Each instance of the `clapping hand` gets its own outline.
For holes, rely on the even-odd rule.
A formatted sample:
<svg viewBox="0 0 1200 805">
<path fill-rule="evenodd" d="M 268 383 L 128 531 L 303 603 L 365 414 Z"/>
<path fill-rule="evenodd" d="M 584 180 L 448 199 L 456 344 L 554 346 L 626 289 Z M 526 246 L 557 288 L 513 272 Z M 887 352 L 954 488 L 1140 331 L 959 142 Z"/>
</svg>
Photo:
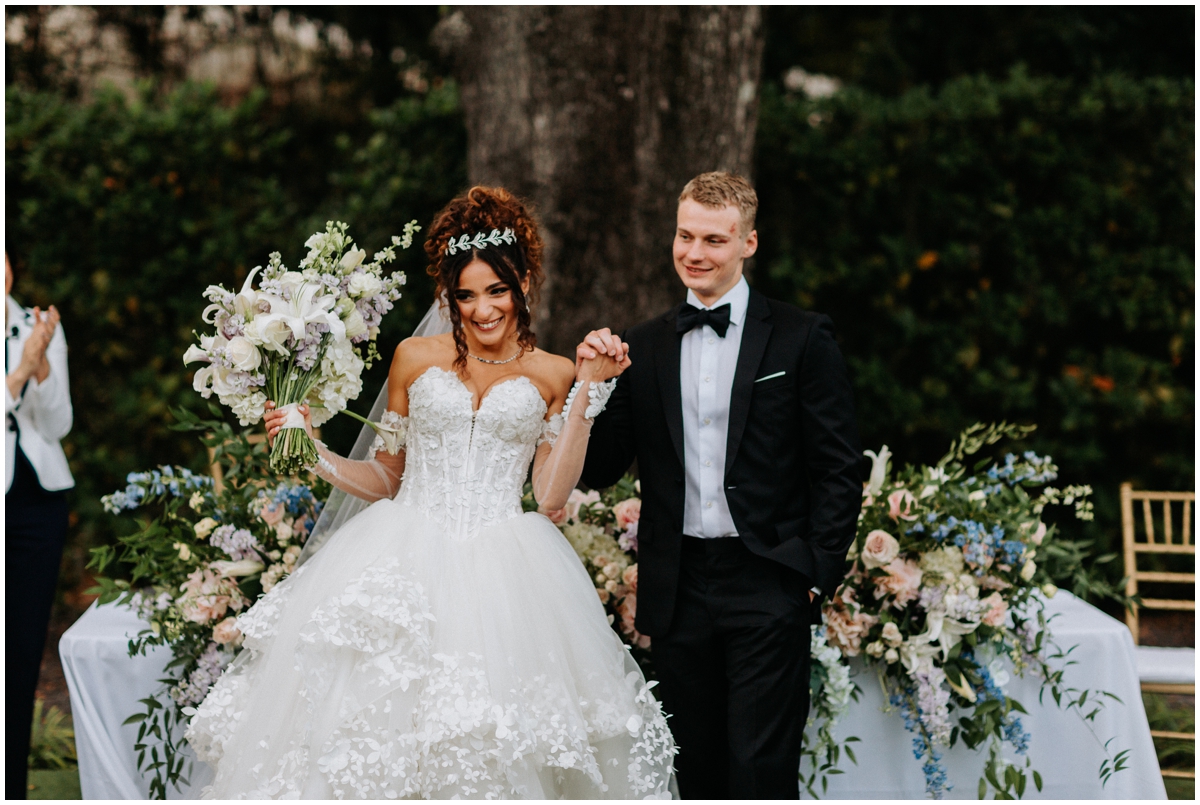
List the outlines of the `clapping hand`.
<svg viewBox="0 0 1200 805">
<path fill-rule="evenodd" d="M 32 309 L 33 328 L 25 342 L 19 365 L 5 377 L 14 398 L 20 395 L 20 391 L 30 378 L 36 378 L 39 383 L 44 382 L 50 373 L 51 369 L 46 356 L 46 352 L 60 321 L 60 314 L 52 304 L 45 313 L 38 306 Z"/>
<path fill-rule="evenodd" d="M 269 447 L 273 445 L 273 440 L 280 431 L 287 417 L 286 412 L 276 410 L 276 404 L 272 401 L 267 401 L 265 405 L 265 411 L 263 419 Z M 313 432 L 309 407 L 302 403 L 298 408 L 298 412 L 303 416 L 305 429 L 309 436 L 313 438 Z"/>
<path fill-rule="evenodd" d="M 600 382 L 616 377 L 632 364 L 628 354 L 629 346 L 607 328 L 603 328 L 589 333 L 578 346 L 576 352 L 576 376 L 581 381 Z"/>
</svg>

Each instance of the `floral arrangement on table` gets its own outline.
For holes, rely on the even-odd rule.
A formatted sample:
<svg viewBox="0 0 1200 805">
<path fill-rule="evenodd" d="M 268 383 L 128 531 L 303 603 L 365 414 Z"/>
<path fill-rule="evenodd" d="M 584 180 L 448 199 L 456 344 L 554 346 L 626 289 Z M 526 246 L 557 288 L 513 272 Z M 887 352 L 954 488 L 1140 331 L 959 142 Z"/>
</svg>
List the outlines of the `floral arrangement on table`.
<svg viewBox="0 0 1200 805">
<path fill-rule="evenodd" d="M 1022 705 L 1004 692 L 1011 673 L 1035 672 L 1054 698 L 1090 722 L 1109 693 L 1068 688 L 1061 668 L 1050 666 L 1067 654 L 1054 646 L 1043 607 L 1058 590 L 1054 580 L 1071 579 L 1075 587 L 1111 597 L 1116 592 L 1082 568 L 1088 543 L 1055 541 L 1056 529 L 1040 519 L 1046 506 L 1068 505 L 1080 521 L 1093 518 L 1089 486 L 1050 487 L 1058 472 L 1050 459 L 1030 452 L 980 462 L 969 472 L 964 458 L 1005 438 L 1023 438 L 1034 428 L 1002 424 L 967 428 L 937 465 L 892 470 L 888 448 L 866 453 L 874 459 L 845 582 L 823 609 L 823 624 L 811 627 L 812 738 L 806 734 L 801 784 L 816 798 L 845 755 L 855 762 L 852 736 L 838 742 L 833 729 L 861 692 L 851 677 L 851 660 L 863 661 L 878 677 L 888 700 L 913 735 L 914 756 L 923 763 L 928 795 L 939 799 L 952 787 L 941 761 L 943 750 L 961 741 L 971 748 L 990 746 L 978 796 L 1021 797 L 1027 786 L 1026 768 L 1038 790 L 1042 782 L 1027 756 L 1029 736 L 1021 724 Z M 546 513 L 557 524 L 584 564 L 615 627 L 650 675 L 650 638 L 636 633 L 638 482 L 628 477 L 604 492 L 574 490 L 565 509 Z M 1124 768 L 1125 753 L 1117 753 L 1099 771 L 1103 779 Z M 1003 755 L 1004 744 L 1025 762 L 1018 766 Z M 538 508 L 527 490 L 525 510 Z M 1091 561 L 1098 564 L 1113 561 L 1111 554 Z"/>
<path fill-rule="evenodd" d="M 279 251 L 270 254 L 267 267 L 254 267 L 237 294 L 218 285 L 209 286 L 203 294 L 210 303 L 203 312 L 203 322 L 217 327 L 213 335 L 198 335 L 199 345 L 190 346 L 183 361 L 208 363 L 194 374 L 194 387 L 205 399 L 215 392 L 221 403 L 231 409 L 243 426 L 259 422 L 269 399 L 288 412 L 303 402 L 310 406 L 313 424 L 319 425 L 341 411 L 362 391 L 361 373 L 378 357 L 376 340 L 382 318 L 393 306 L 406 279 L 402 271 L 385 275 L 385 265 L 395 260 L 395 248 L 408 249 L 419 226 L 414 221 L 405 225 L 403 237 L 392 236 L 392 245 L 375 254 L 371 263 L 347 234 L 347 224 L 331 222 L 304 242 L 309 251 L 294 272 L 283 265 Z M 296 474 L 317 461 L 316 446 L 304 430 L 302 417 L 294 412 L 271 450 L 271 466 L 277 473 Z M 259 288 L 251 286 L 261 270 Z"/>
<path fill-rule="evenodd" d="M 1027 452 L 965 466 L 966 457 L 1004 438 L 1023 438 L 1034 428 L 1002 424 L 967 428 L 936 466 L 910 466 L 893 471 L 887 448 L 868 453 L 873 462 L 846 579 L 824 609 L 823 637 L 843 662 L 859 657 L 877 676 L 891 707 L 898 711 L 913 739 L 914 756 L 923 763 L 927 795 L 939 799 L 952 787 L 941 761 L 943 750 L 961 741 L 973 749 L 988 744 L 988 756 L 977 794 L 983 799 L 991 788 L 998 798 L 1021 797 L 1027 786 L 1026 769 L 1040 791 L 1042 782 L 1027 754 L 1030 735 L 1022 727 L 1023 706 L 1004 691 L 1011 673 L 1034 672 L 1057 700 L 1092 720 L 1098 703 L 1113 694 L 1069 688 L 1051 662 L 1066 655 L 1054 646 L 1044 610 L 1045 601 L 1058 591 L 1053 578 L 1079 577 L 1083 555 L 1080 546 L 1056 542 L 1056 529 L 1041 520 L 1045 508 L 1057 505 L 1072 507 L 1077 520 L 1093 519 L 1089 486 L 1051 487 L 1058 470 L 1049 458 Z M 817 697 L 818 741 L 806 752 L 813 770 L 804 780 L 811 794 L 816 780 L 836 768 L 838 747 L 830 729 L 839 712 L 825 695 Z M 1117 754 L 1099 770 L 1104 779 L 1124 767 L 1124 754 Z M 1004 757 L 1006 744 L 1022 763 Z"/>
<path fill-rule="evenodd" d="M 115 601 L 131 606 L 148 626 L 129 642 L 131 657 L 155 646 L 169 646 L 174 658 L 167 666 L 161 694 L 141 700 L 146 709 L 130 716 L 126 723 L 139 723 L 137 745 L 139 769 L 152 773 L 150 797 L 166 799 L 166 786 L 186 779 L 180 740 L 187 709 L 199 703 L 241 647 L 242 637 L 235 624 L 237 615 L 292 572 L 329 489 L 322 481 L 317 488 L 297 483 L 279 483 L 267 469 L 268 459 L 265 444 L 254 445 L 221 422 L 206 422 L 181 411 L 183 428 L 209 431 L 204 441 L 232 466 L 220 486 L 210 476 L 171 466 L 129 474 L 125 488 L 101 498 L 106 510 L 115 515 L 136 517 L 136 528 L 113 545 L 94 549 L 89 567 L 102 574 L 117 562 L 127 567 L 129 579 L 97 578 L 100 604 Z"/>
</svg>

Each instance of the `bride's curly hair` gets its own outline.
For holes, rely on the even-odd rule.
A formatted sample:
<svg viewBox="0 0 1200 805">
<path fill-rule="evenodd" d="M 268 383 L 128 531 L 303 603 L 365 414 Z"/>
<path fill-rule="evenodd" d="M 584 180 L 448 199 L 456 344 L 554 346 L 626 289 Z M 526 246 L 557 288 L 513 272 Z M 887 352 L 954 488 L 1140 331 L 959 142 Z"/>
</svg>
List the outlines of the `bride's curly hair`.
<svg viewBox="0 0 1200 805">
<path fill-rule="evenodd" d="M 459 309 L 453 298 L 462 270 L 476 258 L 486 262 L 509 287 L 516 307 L 518 343 L 526 351 L 533 351 L 537 339 L 531 328 L 531 309 L 543 280 L 542 261 L 543 245 L 536 222 L 524 203 L 507 190 L 497 187 L 476 186 L 454 199 L 435 217 L 424 246 L 430 262 L 426 272 L 436 280 L 438 297 L 447 300 L 457 355 L 454 365 L 459 370 L 465 368 L 468 351 Z M 465 235 L 488 234 L 494 229 L 502 233 L 510 228 L 517 238 L 514 244 L 487 245 L 483 248 L 458 250 L 453 256 L 446 252 L 450 240 Z M 528 277 L 528 293 L 522 290 L 521 284 Z"/>
</svg>

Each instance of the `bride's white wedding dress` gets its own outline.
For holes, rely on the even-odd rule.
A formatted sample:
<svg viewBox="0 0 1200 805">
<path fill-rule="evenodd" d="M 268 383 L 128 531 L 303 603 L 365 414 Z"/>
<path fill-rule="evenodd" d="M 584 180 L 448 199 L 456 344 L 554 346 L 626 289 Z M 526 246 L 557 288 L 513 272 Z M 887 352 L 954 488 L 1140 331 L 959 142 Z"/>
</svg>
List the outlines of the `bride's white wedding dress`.
<svg viewBox="0 0 1200 805">
<path fill-rule="evenodd" d="M 317 554 L 238 619 L 246 647 L 196 710 L 186 736 L 200 758 L 213 765 L 216 777 L 204 796 L 216 798 L 483 798 L 638 798 L 667 796 L 675 748 L 663 714 L 634 661 L 610 626 L 585 569 L 557 528 L 542 515 L 522 512 L 520 497 L 532 458 L 546 428 L 546 405 L 534 384 L 520 376 L 493 386 L 474 412 L 472 395 L 455 374 L 433 367 L 410 386 L 404 475 L 397 497 L 378 501 L 342 527 Z"/>
</svg>

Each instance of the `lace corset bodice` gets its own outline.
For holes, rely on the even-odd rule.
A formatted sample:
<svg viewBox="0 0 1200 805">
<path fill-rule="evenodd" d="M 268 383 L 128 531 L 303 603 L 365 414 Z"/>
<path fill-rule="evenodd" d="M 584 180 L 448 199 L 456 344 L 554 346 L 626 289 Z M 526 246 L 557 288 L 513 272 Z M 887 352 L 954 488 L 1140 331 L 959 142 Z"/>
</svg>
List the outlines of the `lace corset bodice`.
<svg viewBox="0 0 1200 805">
<path fill-rule="evenodd" d="M 540 437 L 545 427 L 546 403 L 532 382 L 523 376 L 501 381 L 489 389 L 478 410 L 473 412 L 473 395 L 455 374 L 433 366 L 416 379 L 409 388 L 405 470 L 396 501 L 416 507 L 429 518 L 444 525 L 452 539 L 471 539 L 486 527 L 521 514 L 522 490 Z"/>
</svg>

